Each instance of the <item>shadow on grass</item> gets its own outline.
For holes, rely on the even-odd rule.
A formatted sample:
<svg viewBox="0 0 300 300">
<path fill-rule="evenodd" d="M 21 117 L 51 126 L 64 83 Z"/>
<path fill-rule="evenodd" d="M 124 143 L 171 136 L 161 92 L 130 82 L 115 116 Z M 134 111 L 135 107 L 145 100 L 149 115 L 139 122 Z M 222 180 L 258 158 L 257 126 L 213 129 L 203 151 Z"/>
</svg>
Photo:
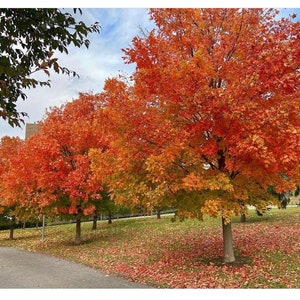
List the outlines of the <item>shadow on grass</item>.
<svg viewBox="0 0 300 300">
<path fill-rule="evenodd" d="M 66 241 L 63 242 L 62 245 L 70 247 L 78 247 L 90 244 L 95 243 L 95 239 L 89 238 L 87 239 L 83 239 L 80 244 L 76 244 L 74 239 Z"/>
<path fill-rule="evenodd" d="M 108 236 L 101 235 L 97 236 L 83 236 L 80 244 L 76 244 L 75 241 L 75 237 L 69 238 L 65 240 L 61 241 L 61 245 L 69 247 L 75 247 L 92 244 L 99 244 L 99 242 L 109 242 L 107 241 L 111 240 L 111 236 Z"/>
<path fill-rule="evenodd" d="M 220 267 L 225 265 L 231 267 L 238 267 L 246 265 L 252 266 L 253 264 L 253 262 L 251 258 L 249 257 L 243 257 L 238 254 L 239 255 L 235 255 L 235 262 L 228 263 L 224 263 L 223 261 L 223 257 L 208 258 L 202 259 L 202 264 L 205 265 L 211 265 L 218 266 Z"/>
<path fill-rule="evenodd" d="M 27 234 L 29 235 L 16 236 L 15 235 L 13 239 L 8 238 L 10 237 L 8 236 L 2 239 L 2 241 L 7 241 L 5 242 L 9 241 L 7 242 L 12 241 L 19 241 L 35 239 L 39 237 L 39 235 L 33 235 Z"/>
<path fill-rule="evenodd" d="M 246 218 L 246 222 L 241 222 L 241 218 L 240 217 L 236 217 L 232 218 L 232 223 L 239 224 L 237 223 L 244 224 L 261 223 L 268 222 L 272 222 L 285 221 L 290 219 L 291 215 L 296 215 L 300 213 L 300 212 L 299 208 L 291 207 L 289 207 L 285 209 L 272 208 L 271 210 L 266 211 L 260 216 L 254 211 L 256 210 L 251 210 L 248 217 Z"/>
</svg>

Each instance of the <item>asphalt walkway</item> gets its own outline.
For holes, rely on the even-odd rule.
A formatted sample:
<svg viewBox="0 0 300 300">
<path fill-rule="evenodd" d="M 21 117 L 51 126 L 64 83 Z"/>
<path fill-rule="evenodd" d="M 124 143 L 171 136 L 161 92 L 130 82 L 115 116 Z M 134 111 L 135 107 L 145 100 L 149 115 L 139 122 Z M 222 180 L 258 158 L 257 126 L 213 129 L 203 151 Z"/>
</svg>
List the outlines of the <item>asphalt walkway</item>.
<svg viewBox="0 0 300 300">
<path fill-rule="evenodd" d="M 127 289 L 144 289 L 150 287 L 140 284 L 131 282 L 119 277 L 111 276 L 89 267 L 65 260 L 42 254 L 32 253 L 27 251 L 6 247 L 0 247 L 0 288 L 72 288 L 76 289 L 81 288 L 93 288 L 97 289 L 101 288 L 112 289 L 118 288 Z"/>
</svg>

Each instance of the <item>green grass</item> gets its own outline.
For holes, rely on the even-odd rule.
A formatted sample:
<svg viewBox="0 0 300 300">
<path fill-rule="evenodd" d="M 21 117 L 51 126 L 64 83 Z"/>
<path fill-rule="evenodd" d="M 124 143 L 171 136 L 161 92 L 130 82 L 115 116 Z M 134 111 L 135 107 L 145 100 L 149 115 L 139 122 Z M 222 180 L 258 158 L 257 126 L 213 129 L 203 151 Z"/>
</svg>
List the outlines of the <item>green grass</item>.
<svg viewBox="0 0 300 300">
<path fill-rule="evenodd" d="M 9 231 L 0 231 L 0 245 L 20 248 L 35 252 L 45 253 L 84 264 L 108 273 L 125 277 L 130 280 L 149 284 L 155 287 L 167 288 L 300 288 L 300 208 L 289 208 L 285 210 L 273 209 L 265 213 L 263 217 L 258 217 L 255 212 L 251 211 L 246 223 L 240 223 L 238 218 L 234 218 L 232 222 L 236 256 L 242 260 L 240 264 L 230 266 L 222 264 L 221 260 L 222 252 L 222 239 L 221 220 L 206 217 L 204 221 L 190 220 L 171 222 L 171 216 L 163 216 L 160 221 L 154 217 L 114 220 L 111 226 L 105 221 L 98 222 L 97 230 L 91 230 L 93 224 L 89 222 L 82 224 L 82 235 L 83 243 L 78 246 L 74 246 L 75 224 L 70 224 L 46 227 L 45 241 L 41 242 L 41 229 L 15 229 L 15 240 L 9 240 Z"/>
</svg>

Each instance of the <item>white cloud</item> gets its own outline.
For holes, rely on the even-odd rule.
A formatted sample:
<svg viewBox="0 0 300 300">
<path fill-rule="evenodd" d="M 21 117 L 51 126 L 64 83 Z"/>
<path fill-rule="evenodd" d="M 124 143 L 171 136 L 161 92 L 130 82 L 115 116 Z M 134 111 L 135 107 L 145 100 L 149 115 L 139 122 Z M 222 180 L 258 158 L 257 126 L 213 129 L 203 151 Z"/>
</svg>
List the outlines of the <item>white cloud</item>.
<svg viewBox="0 0 300 300">
<path fill-rule="evenodd" d="M 100 34 L 94 34 L 89 37 L 91 43 L 89 49 L 82 48 L 78 49 L 73 47 L 69 49 L 69 55 L 55 54 L 59 58 L 60 64 L 69 68 L 75 71 L 80 75 L 80 79 L 74 78 L 70 78 L 65 75 L 59 75 L 52 72 L 51 77 L 51 88 L 45 87 L 28 90 L 28 99 L 18 102 L 18 110 L 27 112 L 30 118 L 25 120 L 27 122 L 35 122 L 41 120 L 47 108 L 54 106 L 58 106 L 77 97 L 79 92 L 100 92 L 106 78 L 114 76 L 120 71 L 130 74 L 133 70 L 134 66 L 130 65 L 125 65 L 122 59 L 123 53 L 121 49 L 129 46 L 134 36 L 140 33 L 140 27 L 144 29 L 151 29 L 153 25 L 149 20 L 148 11 L 144 8 L 133 8 L 139 6 L 134 6 L 131 8 L 111 8 L 105 9 L 101 8 L 83 9 L 82 19 L 88 26 L 98 20 L 102 28 Z M 0 138 L 6 135 L 24 138 L 25 134 L 25 128 L 13 128 L 0 118 Z M 265 7 L 281 7 L 272 1 L 273 5 L 265 5 Z M 294 7 L 288 5 L 292 2 L 288 2 L 284 4 L 287 7 Z M 148 7 L 155 7 L 154 2 Z M 37 76 L 44 76 L 40 72 Z M 71 6 L 77 6 L 72 2 Z M 33 7 L 28 3 L 28 7 Z"/>
<path fill-rule="evenodd" d="M 60 105 L 77 97 L 79 92 L 92 92 L 96 93 L 101 91 L 105 80 L 109 77 L 115 76 L 121 71 L 129 74 L 133 71 L 134 66 L 125 65 L 122 59 L 123 54 L 121 49 L 129 46 L 133 37 L 140 33 L 139 27 L 146 28 L 152 26 L 149 20 L 147 10 L 142 8 L 109 9 L 96 8 L 92 9 L 83 9 L 82 19 L 88 26 L 98 20 L 102 28 L 100 34 L 92 34 L 89 38 L 91 42 L 89 49 L 70 47 L 68 55 L 57 53 L 54 55 L 59 58 L 60 64 L 69 68 L 75 71 L 79 74 L 80 78 L 69 77 L 65 75 L 61 75 L 51 72 L 51 88 L 45 87 L 39 87 L 28 90 L 27 94 L 28 98 L 24 101 L 19 101 L 17 107 L 18 111 L 23 111 L 28 113 L 29 117 L 25 122 L 35 122 L 42 119 L 47 108 Z M 25 137 L 25 126 L 22 128 L 12 128 L 4 121 L 0 119 L 0 137 L 7 135 L 14 136 Z M 47 79 L 43 73 L 36 74 L 37 78 Z"/>
</svg>

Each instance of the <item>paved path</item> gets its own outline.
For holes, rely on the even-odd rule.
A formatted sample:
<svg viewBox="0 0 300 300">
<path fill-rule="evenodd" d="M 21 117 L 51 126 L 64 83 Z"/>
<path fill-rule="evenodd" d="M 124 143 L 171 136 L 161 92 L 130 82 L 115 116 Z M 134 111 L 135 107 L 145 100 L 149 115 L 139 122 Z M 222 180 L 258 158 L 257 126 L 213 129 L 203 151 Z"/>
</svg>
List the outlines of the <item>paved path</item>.
<svg viewBox="0 0 300 300">
<path fill-rule="evenodd" d="M 27 251 L 6 247 L 0 247 L 0 288 L 105 288 L 109 289 L 118 288 L 150 288 L 141 284 L 130 282 L 122 278 L 111 276 L 83 265 L 41 254 L 33 253 Z"/>
</svg>

